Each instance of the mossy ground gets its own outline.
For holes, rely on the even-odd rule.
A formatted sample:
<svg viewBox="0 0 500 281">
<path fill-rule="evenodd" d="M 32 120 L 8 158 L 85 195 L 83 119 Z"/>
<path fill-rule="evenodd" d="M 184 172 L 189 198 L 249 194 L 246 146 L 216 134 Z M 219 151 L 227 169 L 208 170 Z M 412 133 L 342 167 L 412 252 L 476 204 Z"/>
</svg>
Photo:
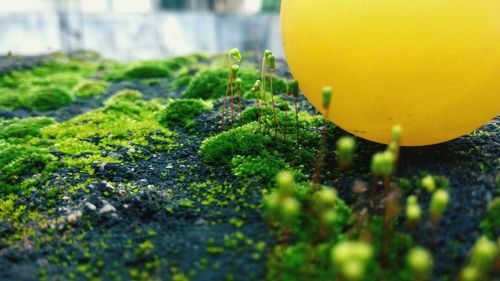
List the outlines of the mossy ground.
<svg viewBox="0 0 500 281">
<path fill-rule="evenodd" d="M 0 280 L 334 280 L 338 270 L 329 263 L 329 249 L 340 241 L 360 236 L 357 217 L 369 203 L 369 198 L 356 196 L 352 189 L 354 181 L 371 183 L 369 168 L 372 153 L 384 149 L 379 145 L 359 140 L 354 166 L 347 171 L 336 167 L 333 153 L 325 154 L 328 160 L 322 174 L 322 184 L 337 188 L 339 200 L 335 207 L 338 217 L 331 230 L 321 229 L 315 216 L 314 191 L 309 183 L 322 142 L 321 132 L 324 120 L 302 96 L 299 100 L 299 140 L 296 135 L 295 116 L 290 100 L 285 101 L 283 79 L 276 77 L 278 131 L 274 129 L 274 115 L 270 108 L 264 109 L 265 123 L 258 123 L 259 109 L 247 86 L 245 90 L 243 120 L 236 114 L 232 125 L 230 112 L 226 109 L 225 132 L 221 130 L 221 111 L 227 78 L 223 59 L 198 56 L 126 64 L 104 60 L 94 54 L 83 53 L 72 56 L 58 54 L 38 60 L 22 70 L 0 72 L 0 117 Z M 498 237 L 497 203 L 492 201 L 500 192 L 495 178 L 500 169 L 500 120 L 496 120 L 469 135 L 448 143 L 430 147 L 403 149 L 396 176 L 391 181 L 401 189 L 401 202 L 410 194 L 418 194 L 424 210 L 428 207 L 429 197 L 419 186 L 420 179 L 427 174 L 447 176 L 452 201 L 432 240 L 430 227 L 424 223 L 419 228 L 407 230 L 402 216 L 396 220 L 389 258 L 383 270 L 378 261 L 371 264 L 366 280 L 411 280 L 403 258 L 412 245 L 421 245 L 433 251 L 435 263 L 432 280 L 454 280 L 475 239 L 484 233 L 493 239 Z M 292 229 L 289 241 L 283 245 L 282 230 L 265 216 L 261 204 L 262 197 L 275 191 L 274 175 L 282 169 L 292 172 L 299 184 L 297 197 L 304 209 Z M 378 260 L 382 255 L 380 241 L 386 239 L 383 221 L 377 210 L 368 227 Z M 331 125 L 328 131 L 327 151 L 334 151 L 336 140 L 347 133 Z M 241 73 L 249 86 L 259 77 L 254 64 L 247 64 Z"/>
</svg>

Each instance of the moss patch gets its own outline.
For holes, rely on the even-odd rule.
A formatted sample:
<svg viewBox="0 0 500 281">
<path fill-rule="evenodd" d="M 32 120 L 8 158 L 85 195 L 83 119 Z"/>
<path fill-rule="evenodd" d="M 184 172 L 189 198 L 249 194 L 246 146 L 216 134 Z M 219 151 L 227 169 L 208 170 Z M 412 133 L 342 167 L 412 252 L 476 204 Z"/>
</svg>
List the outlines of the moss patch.
<svg viewBox="0 0 500 281">
<path fill-rule="evenodd" d="M 80 82 L 73 91 L 74 96 L 77 97 L 84 99 L 87 99 L 93 96 L 100 95 L 104 93 L 108 88 L 108 84 L 103 81 L 88 80 Z"/>
<path fill-rule="evenodd" d="M 210 69 L 198 73 L 191 81 L 184 95 L 185 97 L 190 98 L 213 99 L 224 97 L 226 90 L 229 74 L 228 70 Z M 252 69 L 247 69 L 243 68 L 238 75 L 244 81 L 242 91 L 245 96 L 248 96 L 255 81 L 261 78 L 258 72 Z M 273 77 L 273 82 L 276 94 L 280 94 L 286 92 L 286 84 L 284 80 L 276 77 Z"/>
<path fill-rule="evenodd" d="M 159 113 L 158 118 L 159 122 L 163 125 L 167 126 L 180 127 L 190 130 L 194 129 L 195 122 L 194 118 L 199 115 L 204 111 L 212 108 L 211 104 L 202 100 L 196 99 L 181 99 L 177 100 L 171 100 L 168 104 L 166 108 Z"/>
<path fill-rule="evenodd" d="M 45 178 L 55 167 L 55 162 L 56 158 L 46 149 L 29 145 L 13 144 L 0 140 L 0 194 L 8 194 L 30 185 L 22 184 L 26 180 L 34 183 Z M 33 176 L 38 174 L 38 176 L 34 177 Z"/>
<path fill-rule="evenodd" d="M 72 102 L 73 100 L 72 96 L 66 91 L 60 88 L 54 87 L 48 87 L 35 90 L 29 94 L 24 104 L 25 104 L 27 108 L 40 111 L 45 111 L 54 110 L 64 106 Z"/>
<path fill-rule="evenodd" d="M 137 63 L 133 64 L 123 69 L 119 69 L 106 75 L 106 79 L 112 81 L 132 80 L 139 79 L 165 78 L 171 78 L 174 74 L 170 67 L 165 62 L 159 61 L 144 61 Z"/>
<path fill-rule="evenodd" d="M 18 119 L 0 120 L 0 139 L 2 139 L 12 143 L 23 142 L 27 141 L 33 137 L 39 137 L 41 129 L 47 126 L 54 124 L 55 122 L 52 118 L 42 117 L 35 117 L 37 118 Z"/>
<path fill-rule="evenodd" d="M 44 62 L 43 64 L 32 69 L 24 71 L 16 71 L 0 77 L 0 109 L 5 109 L 10 110 L 22 108 L 42 111 L 53 110 L 68 104 L 72 101 L 71 91 L 78 83 L 84 79 L 95 75 L 99 65 L 95 63 L 76 58 L 72 58 L 64 56 L 55 56 L 52 60 Z"/>
<path fill-rule="evenodd" d="M 119 148 L 133 149 L 137 146 L 146 146 L 152 139 L 165 142 L 164 146 L 156 148 L 168 150 L 171 144 L 172 133 L 159 124 L 155 118 L 156 112 L 160 110 L 161 106 L 153 102 L 145 102 L 140 99 L 142 93 L 132 90 L 124 90 L 114 95 L 105 102 L 105 107 L 86 113 L 66 122 L 45 128 L 42 133 L 44 137 L 54 142 L 54 148 L 63 154 L 62 161 L 71 166 L 80 166 L 92 174 L 93 170 L 89 166 L 93 161 L 106 162 L 118 162 L 111 157 L 102 155 L 102 151 L 114 151 Z"/>
</svg>

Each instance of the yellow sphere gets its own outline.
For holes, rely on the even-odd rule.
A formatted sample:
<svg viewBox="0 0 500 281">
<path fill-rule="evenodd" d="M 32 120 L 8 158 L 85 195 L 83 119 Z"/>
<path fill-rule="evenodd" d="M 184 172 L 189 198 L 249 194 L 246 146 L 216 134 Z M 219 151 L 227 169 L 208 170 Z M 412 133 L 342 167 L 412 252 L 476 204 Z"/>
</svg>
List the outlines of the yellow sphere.
<svg viewBox="0 0 500 281">
<path fill-rule="evenodd" d="M 392 0 L 282 0 L 282 31 L 286 57 L 292 72 L 300 84 L 302 90 L 315 107 L 323 113 L 321 91 L 326 84 L 334 89 L 328 118 L 342 128 L 360 137 L 382 143 L 389 143 L 391 136 L 391 128 L 398 123 L 403 127 L 402 145 L 407 146 L 429 145 L 450 140 L 468 133 L 486 123 L 500 113 L 500 0 L 422 0 L 414 1 Z"/>
</svg>

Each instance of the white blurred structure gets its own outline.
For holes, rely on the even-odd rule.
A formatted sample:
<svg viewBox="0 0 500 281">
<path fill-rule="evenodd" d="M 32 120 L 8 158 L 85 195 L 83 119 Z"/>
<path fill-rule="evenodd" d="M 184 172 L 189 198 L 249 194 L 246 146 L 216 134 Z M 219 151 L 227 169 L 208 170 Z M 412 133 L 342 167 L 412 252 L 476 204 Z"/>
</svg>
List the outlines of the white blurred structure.
<svg viewBox="0 0 500 281">
<path fill-rule="evenodd" d="M 279 23 L 279 16 L 275 14 L 255 14 L 260 10 L 261 0 L 184 0 L 183 4 L 193 5 L 186 11 L 176 11 L 160 10 L 160 0 L 0 0 L 0 54 L 10 51 L 18 54 L 31 55 L 60 50 L 67 52 L 84 49 L 98 51 L 106 57 L 125 60 L 157 58 L 175 56 L 197 52 L 220 53 L 237 46 L 244 51 L 260 51 L 266 48 L 273 50 L 279 58 L 283 56 Z"/>
</svg>

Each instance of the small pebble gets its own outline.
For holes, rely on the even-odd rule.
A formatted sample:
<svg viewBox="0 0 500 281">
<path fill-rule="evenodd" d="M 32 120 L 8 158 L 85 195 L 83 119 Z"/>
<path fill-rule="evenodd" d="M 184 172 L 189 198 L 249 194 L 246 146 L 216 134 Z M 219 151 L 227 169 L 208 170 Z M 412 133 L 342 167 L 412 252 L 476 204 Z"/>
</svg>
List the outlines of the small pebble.
<svg viewBox="0 0 500 281">
<path fill-rule="evenodd" d="M 101 213 L 115 212 L 116 210 L 116 208 L 108 202 L 104 200 L 102 200 L 103 204 L 103 207 L 98 211 Z"/>
<path fill-rule="evenodd" d="M 76 224 L 81 217 L 82 215 L 83 214 L 79 211 L 77 211 L 77 212 L 69 214 L 67 218 L 68 223 L 72 225 Z"/>
<path fill-rule="evenodd" d="M 93 204 L 89 202 L 88 201 L 85 205 L 89 210 L 94 211 L 98 208 Z"/>
</svg>

